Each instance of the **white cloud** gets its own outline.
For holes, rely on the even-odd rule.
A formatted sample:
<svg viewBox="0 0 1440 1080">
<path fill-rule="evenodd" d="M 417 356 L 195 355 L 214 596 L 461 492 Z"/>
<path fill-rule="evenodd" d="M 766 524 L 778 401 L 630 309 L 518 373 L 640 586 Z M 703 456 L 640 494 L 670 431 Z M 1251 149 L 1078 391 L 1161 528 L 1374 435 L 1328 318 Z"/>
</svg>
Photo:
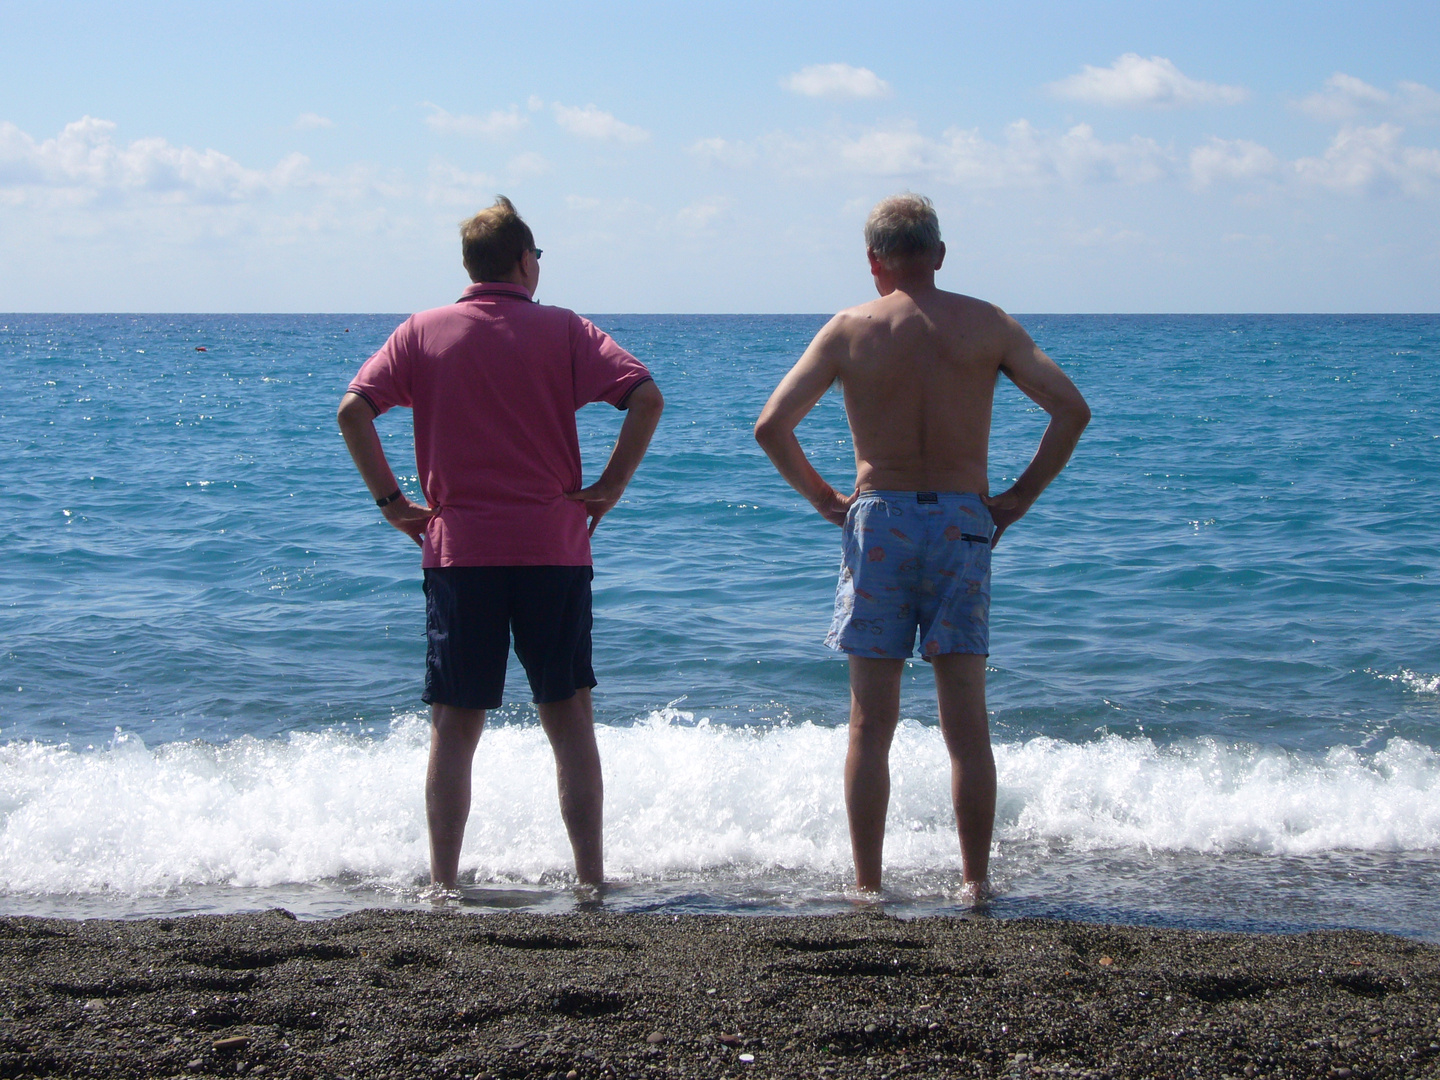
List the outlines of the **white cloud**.
<svg viewBox="0 0 1440 1080">
<path fill-rule="evenodd" d="M 530 112 L 536 112 L 544 109 L 544 102 L 542 98 L 533 94 L 528 97 L 527 103 L 527 107 Z"/>
<path fill-rule="evenodd" d="M 453 114 L 433 103 L 423 102 L 424 107 L 432 111 L 425 119 L 426 125 L 434 131 L 443 134 L 497 138 L 513 134 L 529 125 L 529 120 L 514 106 L 504 110 L 495 110 L 484 116 Z"/>
<path fill-rule="evenodd" d="M 868 99 L 889 97 L 892 92 L 891 86 L 868 68 L 859 68 L 843 63 L 832 63 L 808 66 L 782 80 L 780 86 L 803 96 L 839 99 Z"/>
<path fill-rule="evenodd" d="M 977 189 L 1116 181 L 1129 184 L 1149 183 L 1173 172 L 1173 161 L 1153 140 L 1135 137 L 1125 142 L 1107 143 L 1097 138 L 1089 125 L 1078 125 L 1061 134 L 1039 131 L 1024 120 L 1008 125 L 1003 142 L 986 141 L 977 130 L 949 129 L 938 139 L 908 127 L 871 129 L 852 135 L 797 139 L 778 133 L 764 141 L 771 162 L 787 175 L 810 178 L 837 173 L 932 180 Z"/>
<path fill-rule="evenodd" d="M 302 131 L 331 128 L 335 127 L 333 121 L 328 118 L 312 112 L 308 112 L 298 115 L 292 126 L 295 130 Z"/>
<path fill-rule="evenodd" d="M 688 153 L 706 163 L 734 167 L 743 167 L 753 164 L 759 155 L 753 146 L 742 142 L 732 141 L 719 137 L 700 139 L 688 148 Z"/>
<path fill-rule="evenodd" d="M 557 124 L 571 133 L 587 139 L 606 141 L 612 140 L 625 143 L 639 143 L 651 137 L 649 132 L 639 127 L 622 122 L 612 115 L 590 104 L 582 108 L 565 106 L 557 102 L 552 106 Z"/>
<path fill-rule="evenodd" d="M 1197 186 L 1205 187 L 1217 182 L 1243 182 L 1273 175 L 1279 169 L 1279 161 L 1271 151 L 1256 143 L 1246 140 L 1226 140 L 1213 136 L 1207 143 L 1192 150 L 1189 160 L 1192 179 Z"/>
<path fill-rule="evenodd" d="M 1215 104 L 1229 105 L 1239 103 L 1249 96 L 1244 87 L 1222 85 L 1195 80 L 1185 75 L 1168 59 L 1156 56 L 1146 59 L 1134 53 L 1128 53 L 1115 60 L 1108 69 L 1085 65 L 1082 72 L 1051 84 L 1047 88 L 1056 96 L 1098 105 L 1121 107 L 1176 107 Z"/>
<path fill-rule="evenodd" d="M 295 153 L 267 171 L 251 169 L 216 151 L 173 146 L 159 137 L 142 138 L 122 147 L 113 141 L 115 123 L 87 116 L 66 126 L 58 137 L 38 142 L 10 122 L 0 123 L 0 188 L 61 191 L 70 192 L 69 198 L 132 197 L 171 203 L 218 203 L 243 201 L 270 194 L 282 188 L 319 181 L 308 171 L 308 159 Z"/>
<path fill-rule="evenodd" d="M 467 172 L 442 159 L 434 159 L 430 164 L 426 198 L 429 203 L 452 206 L 478 207 L 490 202 L 498 184 L 496 178 L 487 174 Z"/>
<path fill-rule="evenodd" d="M 1422 84 L 1411 81 L 1400 82 L 1393 93 L 1382 90 L 1350 75 L 1338 72 L 1327 79 L 1323 89 L 1296 102 L 1294 107 L 1309 117 L 1323 122 L 1346 123 L 1365 118 L 1388 118 L 1424 122 L 1440 119 L 1440 93 Z"/>
<path fill-rule="evenodd" d="M 521 180 L 532 177 L 542 175 L 550 171 L 551 166 L 548 160 L 539 153 L 531 151 L 526 151 L 512 157 L 507 164 L 507 175 L 513 180 Z"/>
<path fill-rule="evenodd" d="M 1433 191 L 1440 182 L 1440 150 L 1405 146 L 1399 141 L 1404 129 L 1390 122 L 1371 127 L 1346 127 L 1336 135 L 1322 157 L 1303 158 L 1294 163 L 1295 174 L 1303 181 L 1348 194 L 1399 192 L 1409 195 L 1422 195 Z"/>
<path fill-rule="evenodd" d="M 686 206 L 677 212 L 676 217 L 677 223 L 682 231 L 692 234 L 704 232 L 729 210 L 735 201 L 726 196 L 716 196 L 696 201 Z"/>
</svg>

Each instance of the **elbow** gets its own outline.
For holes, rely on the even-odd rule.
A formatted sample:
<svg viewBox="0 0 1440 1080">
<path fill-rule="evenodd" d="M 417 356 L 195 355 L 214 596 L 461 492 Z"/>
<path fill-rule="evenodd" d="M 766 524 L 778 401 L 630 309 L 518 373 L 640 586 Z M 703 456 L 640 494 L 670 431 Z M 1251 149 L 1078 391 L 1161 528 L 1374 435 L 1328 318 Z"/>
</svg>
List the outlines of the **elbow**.
<svg viewBox="0 0 1440 1080">
<path fill-rule="evenodd" d="M 1066 427 L 1073 432 L 1074 438 L 1078 439 L 1091 420 L 1092 414 L 1088 403 L 1077 393 L 1072 401 L 1067 402 L 1061 417 Z"/>
<path fill-rule="evenodd" d="M 777 426 L 772 418 L 762 415 L 755 424 L 753 433 L 758 444 L 763 448 L 768 448 L 774 443 L 777 432 Z"/>
<path fill-rule="evenodd" d="M 336 417 L 337 423 L 342 432 L 351 430 L 362 424 L 367 420 L 373 419 L 373 411 L 367 400 L 354 392 L 347 392 L 342 398 L 338 407 Z"/>
<path fill-rule="evenodd" d="M 638 385 L 630 394 L 624 405 L 626 411 L 657 422 L 663 412 L 665 403 L 663 395 L 653 380 L 649 380 Z"/>
</svg>

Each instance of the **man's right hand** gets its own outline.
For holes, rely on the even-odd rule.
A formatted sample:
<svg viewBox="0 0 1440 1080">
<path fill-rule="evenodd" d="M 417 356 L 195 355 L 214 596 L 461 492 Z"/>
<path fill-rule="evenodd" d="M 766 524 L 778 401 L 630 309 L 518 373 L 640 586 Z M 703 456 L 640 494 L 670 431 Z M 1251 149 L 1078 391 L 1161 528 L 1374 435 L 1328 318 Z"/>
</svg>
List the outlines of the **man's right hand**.
<svg viewBox="0 0 1440 1080">
<path fill-rule="evenodd" d="M 436 515 L 436 510 L 413 503 L 406 496 L 384 507 L 380 510 L 387 522 L 423 547 L 424 535 L 429 523 Z"/>
<path fill-rule="evenodd" d="M 844 528 L 849 508 L 855 499 L 853 495 L 848 496 L 842 495 L 832 489 L 828 498 L 816 507 L 817 511 L 828 521 L 838 527 Z"/>
</svg>

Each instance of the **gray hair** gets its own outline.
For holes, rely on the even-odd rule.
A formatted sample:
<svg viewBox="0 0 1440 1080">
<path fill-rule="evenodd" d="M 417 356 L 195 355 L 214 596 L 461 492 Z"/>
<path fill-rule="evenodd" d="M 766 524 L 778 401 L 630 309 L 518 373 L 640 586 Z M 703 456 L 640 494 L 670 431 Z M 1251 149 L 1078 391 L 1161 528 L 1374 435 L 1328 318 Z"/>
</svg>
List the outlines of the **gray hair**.
<svg viewBox="0 0 1440 1080">
<path fill-rule="evenodd" d="M 942 242 L 937 215 L 930 198 L 913 193 L 905 193 L 887 198 L 876 205 L 869 215 L 864 228 L 866 246 L 882 263 L 910 257 L 938 254 Z"/>
</svg>

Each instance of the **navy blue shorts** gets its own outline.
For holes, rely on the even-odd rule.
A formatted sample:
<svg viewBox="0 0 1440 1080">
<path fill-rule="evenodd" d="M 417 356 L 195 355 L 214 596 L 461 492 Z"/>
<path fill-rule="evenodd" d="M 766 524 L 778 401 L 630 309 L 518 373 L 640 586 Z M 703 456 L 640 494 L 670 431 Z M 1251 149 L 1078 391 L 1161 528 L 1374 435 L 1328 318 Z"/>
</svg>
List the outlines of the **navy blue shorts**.
<svg viewBox="0 0 1440 1080">
<path fill-rule="evenodd" d="M 526 672 L 536 704 L 568 700 L 579 688 L 597 685 L 591 664 L 592 601 L 591 596 L 592 566 L 463 566 L 424 569 L 428 638 L 424 702 L 465 708 L 492 709 L 501 705 L 512 632 L 515 652 Z"/>
</svg>

